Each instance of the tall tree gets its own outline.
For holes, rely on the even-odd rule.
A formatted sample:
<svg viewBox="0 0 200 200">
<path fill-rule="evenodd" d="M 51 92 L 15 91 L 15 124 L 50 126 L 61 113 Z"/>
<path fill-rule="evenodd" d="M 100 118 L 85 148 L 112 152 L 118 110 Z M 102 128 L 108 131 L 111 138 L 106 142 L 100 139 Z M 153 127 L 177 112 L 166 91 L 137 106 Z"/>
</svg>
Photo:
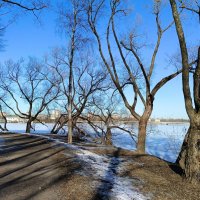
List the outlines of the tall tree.
<svg viewBox="0 0 200 200">
<path fill-rule="evenodd" d="M 124 1 L 112 0 L 109 1 L 109 7 L 105 10 L 110 13 L 107 21 L 104 19 L 102 27 L 106 27 L 105 41 L 103 40 L 102 31 L 98 31 L 98 27 L 100 16 L 107 5 L 107 1 L 103 0 L 90 0 L 87 8 L 88 22 L 98 44 L 98 50 L 114 84 L 122 98 L 126 107 L 139 123 L 137 149 L 138 153 L 145 153 L 146 134 L 147 128 L 147 124 L 152 112 L 155 95 L 166 83 L 181 73 L 181 70 L 164 77 L 154 85 L 152 83 L 152 75 L 154 74 L 157 55 L 160 47 L 162 36 L 173 24 L 173 22 L 169 23 L 169 25 L 163 28 L 161 24 L 160 15 L 160 3 L 158 2 L 154 4 L 154 12 L 157 34 L 157 40 L 153 50 L 149 65 L 141 59 L 141 55 L 144 51 L 143 49 L 146 45 L 140 43 L 141 39 L 139 38 L 137 33 L 133 31 L 129 32 L 124 29 L 123 35 L 127 35 L 125 39 L 119 39 L 119 33 L 120 21 L 115 22 L 119 16 L 120 19 L 125 16 L 125 21 L 129 15 L 127 11 L 124 7 L 126 5 Z M 127 93 L 123 90 L 127 86 L 132 87 L 134 99 L 131 104 L 128 98 Z M 141 102 L 144 109 L 142 113 L 137 112 L 137 105 Z M 125 78 L 120 77 L 125 73 Z"/>
<path fill-rule="evenodd" d="M 104 91 L 108 84 L 106 80 L 108 76 L 103 70 L 98 68 L 99 64 L 97 60 L 92 57 L 92 52 L 88 50 L 88 52 L 85 48 L 79 50 L 76 54 L 76 60 L 74 61 L 73 68 L 74 71 L 73 76 L 73 82 L 74 88 L 73 86 L 72 107 L 73 107 L 72 112 L 72 128 L 76 130 L 81 132 L 77 123 L 77 122 L 81 115 L 85 112 L 89 105 L 92 96 L 99 93 L 99 91 Z M 66 63 L 69 63 L 68 54 L 66 48 L 57 48 L 52 51 L 51 55 L 47 58 L 46 62 L 51 69 L 51 72 L 61 80 L 59 87 L 61 91 L 61 96 L 56 103 L 59 109 L 65 114 L 60 117 L 55 124 L 51 132 L 57 134 L 65 126 L 69 119 L 68 116 L 68 101 L 65 100 L 69 98 L 69 91 L 68 87 L 69 83 L 69 72 L 70 68 L 66 67 Z"/>
<path fill-rule="evenodd" d="M 74 63 L 78 49 L 83 47 L 83 43 L 85 46 L 86 38 L 85 36 L 83 36 L 85 26 L 84 25 L 84 9 L 83 11 L 84 5 L 84 0 L 69 0 L 69 5 L 65 2 L 59 12 L 59 16 L 60 26 L 62 30 L 64 30 L 68 38 L 69 38 L 67 50 L 68 60 L 66 63 L 66 67 L 70 68 L 69 69 L 69 73 L 68 90 L 69 93 L 68 98 L 68 143 L 72 143 L 73 127 L 72 111 L 73 109 L 73 96 L 74 84 L 73 86 L 74 78 L 74 68 Z M 70 7 L 72 8 L 70 9 L 66 9 L 66 5 Z"/>
<path fill-rule="evenodd" d="M 185 37 L 184 31 L 178 10 L 178 6 L 175 0 L 170 0 L 171 8 L 176 27 L 176 30 L 178 37 L 181 53 L 183 70 L 182 75 L 182 84 L 185 103 L 185 107 L 190 120 L 190 126 L 184 140 L 182 148 L 179 156 L 177 161 L 180 165 L 184 171 L 186 179 L 193 183 L 199 184 L 200 180 L 200 46 L 198 49 L 196 65 L 194 66 L 193 73 L 193 95 L 191 94 L 190 79 L 190 68 L 188 54 L 188 50 Z M 181 5 L 181 7 L 187 7 L 182 5 Z"/>
</svg>

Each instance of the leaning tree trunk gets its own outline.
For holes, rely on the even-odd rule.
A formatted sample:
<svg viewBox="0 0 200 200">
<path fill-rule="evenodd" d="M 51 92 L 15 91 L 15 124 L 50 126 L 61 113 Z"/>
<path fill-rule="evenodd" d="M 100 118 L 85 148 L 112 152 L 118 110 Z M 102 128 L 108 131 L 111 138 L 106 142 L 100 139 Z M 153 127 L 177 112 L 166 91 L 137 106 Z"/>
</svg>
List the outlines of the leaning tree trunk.
<svg viewBox="0 0 200 200">
<path fill-rule="evenodd" d="M 64 120 L 66 119 L 62 116 L 61 116 L 54 125 L 51 131 L 51 134 L 58 134 L 60 130 L 64 127 L 65 124 L 67 124 L 67 120 Z"/>
<path fill-rule="evenodd" d="M 59 126 L 54 128 L 51 130 L 51 134 L 54 134 L 55 135 L 59 133 L 59 132 L 63 127 L 64 126 L 60 125 Z"/>
<path fill-rule="evenodd" d="M 195 184 L 199 184 L 200 180 L 200 129 L 199 127 L 194 125 L 190 125 L 187 134 L 183 143 L 181 151 L 177 160 L 177 162 L 184 171 L 185 178 L 189 181 Z"/>
</svg>

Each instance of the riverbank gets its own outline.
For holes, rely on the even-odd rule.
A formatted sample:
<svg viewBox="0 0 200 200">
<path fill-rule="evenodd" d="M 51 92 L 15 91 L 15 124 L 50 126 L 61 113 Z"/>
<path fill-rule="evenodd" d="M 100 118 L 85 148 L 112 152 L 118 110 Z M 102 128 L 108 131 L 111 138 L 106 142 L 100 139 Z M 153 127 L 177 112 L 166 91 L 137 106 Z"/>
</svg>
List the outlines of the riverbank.
<svg viewBox="0 0 200 200">
<path fill-rule="evenodd" d="M 133 152 L 116 148 L 93 144 L 81 143 L 74 145 L 70 145 L 66 144 L 58 138 L 52 138 L 22 134 L 18 134 L 0 133 L 0 194 L 1 200 L 11 200 L 40 199 L 47 200 L 67 199 L 72 200 L 111 199 L 115 200 L 120 199 L 128 200 L 136 199 L 140 200 L 145 199 L 177 199 L 199 199 L 200 189 L 196 188 L 189 184 L 185 184 L 180 176 L 172 170 L 175 166 L 152 156 L 144 155 L 138 155 Z"/>
</svg>

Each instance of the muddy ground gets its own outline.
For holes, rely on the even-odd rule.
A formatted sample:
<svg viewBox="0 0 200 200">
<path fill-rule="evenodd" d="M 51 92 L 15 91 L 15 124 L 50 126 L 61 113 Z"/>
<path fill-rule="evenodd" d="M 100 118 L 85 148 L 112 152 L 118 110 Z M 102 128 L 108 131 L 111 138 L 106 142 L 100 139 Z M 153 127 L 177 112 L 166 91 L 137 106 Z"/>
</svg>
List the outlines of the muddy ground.
<svg viewBox="0 0 200 200">
<path fill-rule="evenodd" d="M 74 200 L 87 200 L 110 199 L 132 199 L 183 200 L 196 200 L 200 199 L 200 187 L 187 184 L 180 175 L 181 171 L 175 166 L 152 156 L 144 155 L 138 155 L 133 152 L 111 147 L 106 147 L 102 145 L 96 145 L 75 142 L 75 146 L 78 146 L 78 150 L 73 146 L 69 146 L 46 138 L 17 134 L 0 133 L 0 200 L 24 200 L 28 199 L 43 200 L 63 200 L 67 199 Z M 104 158 L 105 165 L 102 162 L 102 168 L 108 165 L 108 171 L 102 171 L 109 177 L 103 178 L 93 167 L 91 163 L 100 162 L 94 160 L 99 157 L 93 157 L 93 152 Z M 127 191 L 125 190 L 128 185 L 124 185 L 123 190 L 116 191 L 116 182 L 111 181 L 117 177 L 123 181 L 128 179 L 133 191 Z M 88 163 L 87 157 L 83 157 L 80 153 L 80 149 L 86 152 L 91 152 L 91 158 L 93 161 Z M 63 137 L 58 139 L 65 140 Z M 132 198 L 129 194 L 133 194 Z M 118 183 L 118 187 L 121 185 Z M 122 194 L 120 198 L 119 194 Z"/>
</svg>

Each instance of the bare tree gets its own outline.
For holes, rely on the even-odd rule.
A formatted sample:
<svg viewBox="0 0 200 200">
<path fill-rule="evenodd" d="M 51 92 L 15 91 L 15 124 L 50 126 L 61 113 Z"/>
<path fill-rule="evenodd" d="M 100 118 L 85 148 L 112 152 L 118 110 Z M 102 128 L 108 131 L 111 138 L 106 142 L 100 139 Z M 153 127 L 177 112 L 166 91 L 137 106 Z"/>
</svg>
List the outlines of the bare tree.
<svg viewBox="0 0 200 200">
<path fill-rule="evenodd" d="M 199 160 L 200 156 L 200 47 L 198 48 L 197 59 L 193 71 L 193 96 L 190 90 L 191 89 L 190 82 L 190 67 L 188 55 L 188 50 L 180 16 L 178 12 L 178 8 L 177 4 L 175 0 L 170 0 L 172 12 L 176 27 L 176 31 L 178 36 L 181 52 L 183 70 L 182 77 L 183 92 L 184 96 L 185 103 L 185 107 L 190 120 L 190 126 L 188 131 L 185 137 L 182 148 L 177 161 L 180 165 L 184 171 L 186 179 L 193 183 L 199 184 L 200 180 L 200 164 Z"/>
<path fill-rule="evenodd" d="M 76 61 L 74 61 L 73 68 L 74 71 L 73 76 L 73 82 L 74 88 L 73 86 L 72 107 L 73 107 L 72 112 L 72 127 L 78 131 L 83 133 L 77 124 L 77 122 L 80 117 L 85 111 L 88 106 L 92 96 L 100 91 L 102 91 L 107 87 L 106 80 L 108 75 L 102 71 L 104 70 L 98 69 L 98 63 L 91 57 L 91 53 L 89 53 L 84 49 L 85 52 L 80 51 L 75 53 L 77 53 Z M 69 82 L 69 71 L 70 69 L 66 67 L 66 63 L 68 63 L 68 54 L 66 54 L 67 50 L 65 49 L 60 49 L 56 48 L 52 53 L 52 58 L 47 59 L 46 61 L 54 74 L 62 81 L 59 86 L 61 91 L 61 95 L 62 95 L 56 103 L 58 107 L 65 114 L 61 115 L 55 124 L 51 132 L 56 134 L 64 127 L 67 122 L 68 124 L 69 117 L 68 112 L 68 101 L 70 93 L 68 88 Z"/>
<path fill-rule="evenodd" d="M 85 27 L 84 12 L 83 6 L 85 2 L 84 0 L 72 0 L 68 3 L 70 3 L 71 9 L 66 9 L 66 6 L 63 4 L 60 8 L 59 13 L 59 17 L 60 27 L 63 32 L 63 29 L 69 39 L 68 41 L 68 45 L 66 55 L 67 53 L 68 59 L 66 63 L 65 64 L 67 65 L 65 66 L 69 68 L 68 94 L 68 143 L 72 143 L 73 125 L 72 113 L 73 109 L 73 92 L 74 88 L 73 84 L 74 82 L 73 77 L 74 65 L 74 61 L 76 58 L 76 53 L 78 49 L 82 48 L 86 41 L 87 41 L 86 32 L 84 36 Z"/>
<path fill-rule="evenodd" d="M 1 100 L 6 107 L 13 113 L 17 116 L 27 121 L 26 126 L 26 132 L 29 133 L 32 127 L 31 125 L 34 120 L 40 122 L 38 117 L 40 113 L 44 112 L 48 105 L 54 101 L 58 96 L 60 91 L 58 86 L 60 81 L 54 76 L 50 74 L 47 80 L 47 72 L 46 68 L 43 64 L 36 60 L 30 58 L 28 63 L 22 60 L 16 63 L 11 61 L 7 62 L 1 72 L 0 88 L 6 93 L 6 99 L 3 97 L 1 97 Z M 51 79 L 51 82 L 48 80 Z"/>
<path fill-rule="evenodd" d="M 96 38 L 100 55 L 109 73 L 111 78 L 123 100 L 125 105 L 133 116 L 139 121 L 137 149 L 138 153 L 144 153 L 145 151 L 146 134 L 147 124 L 152 112 L 154 99 L 157 92 L 169 81 L 181 73 L 181 69 L 163 78 L 153 86 L 152 81 L 152 76 L 154 72 L 156 60 L 160 45 L 163 34 L 172 26 L 174 22 L 169 23 L 169 25 L 163 28 L 161 24 L 160 15 L 160 5 L 158 2 L 154 4 L 154 11 L 157 33 L 157 41 L 153 50 L 149 65 L 144 64 L 147 63 L 142 60 L 141 56 L 143 49 L 146 45 L 139 43 L 138 33 L 130 32 L 126 38 L 127 39 L 120 39 L 118 35 L 118 28 L 116 25 L 116 20 L 118 16 L 128 16 L 127 10 L 123 8 L 125 4 L 123 1 L 111 0 L 109 9 L 110 13 L 106 26 L 106 37 L 104 42 L 103 37 L 98 30 L 99 17 L 106 4 L 106 0 L 90 0 L 87 8 L 88 22 L 93 33 Z M 127 86 L 132 87 L 134 95 L 133 103 L 129 102 L 123 88 Z M 140 114 L 136 110 L 138 102 L 142 102 L 144 108 L 144 112 Z M 120 68 L 124 70 L 127 78 L 122 81 Z M 114 53 L 118 50 L 118 54 Z M 117 24 L 121 23 L 119 20 Z M 124 33 L 125 36 L 128 33 Z"/>
</svg>

